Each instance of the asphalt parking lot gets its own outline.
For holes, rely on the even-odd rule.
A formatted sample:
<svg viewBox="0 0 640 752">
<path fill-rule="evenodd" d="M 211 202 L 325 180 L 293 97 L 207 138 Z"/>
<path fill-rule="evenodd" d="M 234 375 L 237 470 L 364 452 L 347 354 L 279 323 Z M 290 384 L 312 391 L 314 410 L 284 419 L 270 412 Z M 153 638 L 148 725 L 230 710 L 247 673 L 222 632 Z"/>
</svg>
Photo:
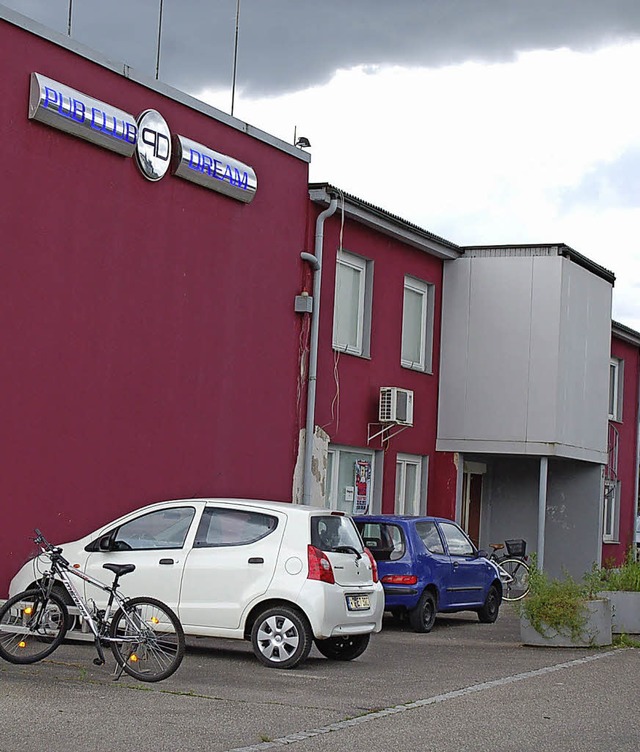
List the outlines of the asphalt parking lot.
<svg viewBox="0 0 640 752">
<path fill-rule="evenodd" d="M 481 625 L 473 613 L 438 619 L 434 630 L 425 636 L 388 622 L 362 657 L 350 663 L 330 662 L 314 650 L 302 667 L 288 671 L 269 670 L 256 661 L 248 644 L 234 641 L 189 639 L 187 654 L 177 674 L 158 684 L 143 684 L 126 677 L 113 681 L 113 659 L 109 655 L 106 667 L 93 666 L 93 647 L 78 643 L 64 645 L 48 660 L 26 667 L 0 663 L 0 752 L 17 752 L 41 747 L 58 752 L 190 752 L 195 749 L 216 752 L 267 750 L 286 746 L 293 752 L 420 750 L 529 751 L 544 749 L 637 751 L 640 740 L 640 649 L 563 649 L 522 647 L 519 638 L 519 624 L 511 606 L 504 604 L 497 624 Z"/>
</svg>

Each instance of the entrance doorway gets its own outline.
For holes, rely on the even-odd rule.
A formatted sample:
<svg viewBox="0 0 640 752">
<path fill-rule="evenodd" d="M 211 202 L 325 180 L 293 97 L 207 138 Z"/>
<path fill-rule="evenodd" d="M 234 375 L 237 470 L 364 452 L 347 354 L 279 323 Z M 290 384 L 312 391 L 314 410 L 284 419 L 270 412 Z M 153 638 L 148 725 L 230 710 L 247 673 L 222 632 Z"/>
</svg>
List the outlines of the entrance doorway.
<svg viewBox="0 0 640 752">
<path fill-rule="evenodd" d="M 476 546 L 479 547 L 480 531 L 481 504 L 482 496 L 483 476 L 486 471 L 486 466 L 480 463 L 469 463 L 465 462 L 463 476 L 461 522 L 463 528 Z"/>
</svg>

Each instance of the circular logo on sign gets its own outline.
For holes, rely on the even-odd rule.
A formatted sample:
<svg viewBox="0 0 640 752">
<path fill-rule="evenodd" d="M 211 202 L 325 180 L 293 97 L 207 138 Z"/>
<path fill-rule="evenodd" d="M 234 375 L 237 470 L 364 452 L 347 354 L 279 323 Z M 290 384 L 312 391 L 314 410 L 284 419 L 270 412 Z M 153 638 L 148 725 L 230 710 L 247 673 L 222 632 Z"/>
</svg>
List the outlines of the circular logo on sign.
<svg viewBox="0 0 640 752">
<path fill-rule="evenodd" d="M 137 119 L 138 131 L 136 146 L 136 159 L 143 176 L 152 181 L 158 181 L 163 177 L 169 168 L 171 157 L 171 133 L 164 118 L 155 110 L 146 110 Z"/>
</svg>

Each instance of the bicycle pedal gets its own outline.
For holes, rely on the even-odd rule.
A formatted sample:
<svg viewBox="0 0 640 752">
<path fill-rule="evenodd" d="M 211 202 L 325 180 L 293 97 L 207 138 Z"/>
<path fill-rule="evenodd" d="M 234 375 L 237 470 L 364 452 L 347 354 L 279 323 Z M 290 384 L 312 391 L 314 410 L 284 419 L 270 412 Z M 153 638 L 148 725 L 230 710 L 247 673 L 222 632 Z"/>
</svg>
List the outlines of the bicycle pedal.
<svg viewBox="0 0 640 752">
<path fill-rule="evenodd" d="M 97 657 L 93 659 L 93 661 L 94 665 L 99 666 L 101 666 L 105 664 L 105 660 L 103 658 Z"/>
</svg>

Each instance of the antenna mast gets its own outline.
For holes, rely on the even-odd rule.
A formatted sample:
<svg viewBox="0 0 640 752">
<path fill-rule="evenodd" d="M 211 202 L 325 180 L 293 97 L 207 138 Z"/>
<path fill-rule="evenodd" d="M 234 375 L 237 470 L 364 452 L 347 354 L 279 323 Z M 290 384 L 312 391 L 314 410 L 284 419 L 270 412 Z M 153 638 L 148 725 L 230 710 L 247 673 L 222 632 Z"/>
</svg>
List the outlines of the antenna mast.
<svg viewBox="0 0 640 752">
<path fill-rule="evenodd" d="M 231 102 L 231 109 L 230 113 L 233 117 L 234 110 L 235 94 L 236 81 L 237 63 L 238 42 L 239 26 L 240 0 L 237 0 L 236 8 L 235 31 L 232 79 Z"/>
</svg>

